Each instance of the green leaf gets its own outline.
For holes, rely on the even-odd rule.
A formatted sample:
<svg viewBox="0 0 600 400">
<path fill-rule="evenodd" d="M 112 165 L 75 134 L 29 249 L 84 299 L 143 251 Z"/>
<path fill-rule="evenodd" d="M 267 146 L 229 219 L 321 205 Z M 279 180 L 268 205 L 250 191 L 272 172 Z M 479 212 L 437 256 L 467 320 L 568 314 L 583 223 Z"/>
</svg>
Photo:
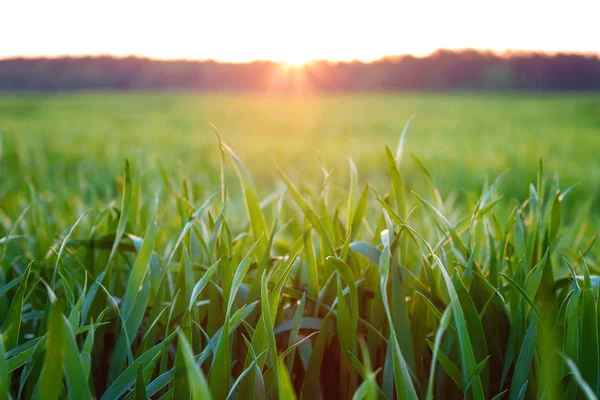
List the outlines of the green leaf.
<svg viewBox="0 0 600 400">
<path fill-rule="evenodd" d="M 395 331 L 395 335 L 399 342 L 400 348 L 410 370 L 414 373 L 416 369 L 415 352 L 412 333 L 412 329 L 406 329 L 411 323 L 409 315 L 409 310 L 407 306 L 406 298 L 408 294 L 407 287 L 407 281 L 402 279 L 400 266 L 398 264 L 398 258 L 394 257 L 390 271 L 391 275 L 392 313 L 392 325 Z"/>
<path fill-rule="evenodd" d="M 245 377 L 251 371 L 256 369 L 256 358 L 255 358 L 248 368 L 245 369 L 238 377 L 231 387 L 231 388 L 227 397 L 227 399 L 229 399 L 234 398 L 236 391 L 236 389 L 240 383 Z M 262 352 L 258 357 L 263 356 Z M 250 344 L 247 341 L 248 345 Z"/>
<path fill-rule="evenodd" d="M 279 395 L 279 399 L 283 399 L 296 400 L 296 394 L 293 388 L 291 380 L 283 360 L 279 360 L 278 370 L 278 375 L 279 389 L 278 393 Z"/>
<path fill-rule="evenodd" d="M 301 300 L 296 309 L 291 325 L 290 332 L 288 340 L 289 345 L 292 346 L 298 341 L 298 336 L 300 328 L 302 318 L 304 311 L 306 300 L 306 294 L 304 293 Z M 294 362 L 295 356 L 295 351 L 292 351 L 287 361 L 287 368 L 289 371 L 293 371 Z"/>
<path fill-rule="evenodd" d="M 417 395 L 412 382 L 410 373 L 406 362 L 404 358 L 394 329 L 391 329 L 390 337 L 387 345 L 391 347 L 391 360 L 393 362 L 394 380 L 399 399 L 416 399 Z M 387 289 L 392 258 L 389 247 L 389 243 L 383 240 L 385 247 L 379 262 L 380 272 L 380 290 L 385 311 L 390 327 L 394 326 L 393 320 L 387 295 Z"/>
<path fill-rule="evenodd" d="M 555 194 L 554 201 L 552 206 L 551 217 L 549 235 L 549 239 L 551 243 L 554 243 L 557 237 L 560 225 L 561 213 L 560 206 L 561 196 L 559 191 Z"/>
<path fill-rule="evenodd" d="M 75 335 L 67 319 L 63 317 L 64 327 L 64 354 L 63 361 L 65 376 L 65 378 L 70 399 L 91 399 L 92 397 L 87 382 L 87 378 L 81 362 L 77 344 L 75 340 Z"/>
<path fill-rule="evenodd" d="M 268 345 L 268 351 L 271 358 L 272 368 L 274 369 L 275 379 L 275 388 L 278 388 L 279 364 L 277 360 L 277 350 L 274 332 L 272 329 L 274 323 L 273 322 L 272 312 L 269 300 L 267 285 L 266 271 L 263 271 L 263 275 L 261 281 L 261 303 L 262 321 L 266 333 Z"/>
<path fill-rule="evenodd" d="M 362 255 L 372 261 L 373 263 L 378 264 L 381 257 L 381 251 L 380 251 L 370 244 L 365 242 L 352 242 L 350 245 L 350 249 Z"/>
<path fill-rule="evenodd" d="M 446 285 L 449 297 L 457 333 L 459 346 L 461 355 L 461 362 L 463 382 L 465 388 L 471 381 L 471 388 L 473 392 L 473 397 L 478 400 L 484 398 L 483 386 L 478 375 L 474 375 L 477 365 L 464 314 L 460 305 L 457 293 L 450 277 L 444 265 L 434 252 L 430 245 L 416 232 L 411 227 L 405 226 L 413 235 L 421 240 L 427 248 L 431 256 L 439 268 Z"/>
<path fill-rule="evenodd" d="M 195 301 L 209 281 L 214 275 L 218 269 L 219 265 L 220 265 L 221 259 L 219 259 L 208 269 L 200 280 L 196 284 L 193 289 L 191 294 L 189 303 L 187 308 L 190 310 L 194 307 Z"/>
<path fill-rule="evenodd" d="M 94 343 L 95 330 L 95 326 L 92 325 L 84 342 L 82 350 L 80 354 L 80 360 L 84 373 L 85 380 L 88 381 L 90 375 L 92 358 L 92 354 Z"/>
<path fill-rule="evenodd" d="M 308 227 L 308 223 L 304 223 L 306 227 L 303 236 L 305 266 L 307 278 L 308 294 L 313 297 L 317 297 L 319 290 L 319 270 L 317 263 L 312 235 L 312 230 Z"/>
<path fill-rule="evenodd" d="M 8 399 L 9 387 L 8 368 L 5 356 L 5 349 L 2 337 L 2 333 L 0 330 L 0 399 L 3 400 Z"/>
<path fill-rule="evenodd" d="M 244 258 L 237 267 L 233 278 L 226 309 L 225 316 L 225 320 L 211 368 L 209 379 L 211 391 L 216 398 L 225 398 L 229 391 L 230 367 L 230 356 L 231 352 L 230 345 L 230 324 L 229 319 L 232 307 L 239 288 L 250 266 L 258 247 L 259 242 L 262 240 L 262 235 L 250 249 Z"/>
<path fill-rule="evenodd" d="M 175 398 L 181 398 L 186 399 L 190 397 L 190 388 L 187 379 L 187 373 L 184 350 L 184 346 L 178 344 L 174 363 L 175 375 L 173 385 L 173 394 Z M 191 319 L 191 314 L 189 310 L 186 310 L 182 319 L 181 333 L 180 337 L 188 337 L 192 338 Z"/>
<path fill-rule="evenodd" d="M 439 363 L 446 374 L 447 374 L 462 392 L 464 389 L 462 379 L 461 371 L 447 355 L 438 347 L 437 357 L 436 358 Z M 434 351 L 436 346 L 427 339 L 427 343 L 431 350 Z"/>
<path fill-rule="evenodd" d="M 489 356 L 486 339 L 483 327 L 476 307 L 471 296 L 460 279 L 456 270 L 453 276 L 453 281 L 462 308 L 464 313 L 467 328 L 475 357 L 480 364 Z M 480 377 L 486 396 L 489 394 L 489 368 L 485 368 L 478 373 L 475 369 L 472 374 Z"/>
<path fill-rule="evenodd" d="M 131 270 L 124 297 L 121 308 L 121 312 L 125 320 L 127 320 L 133 308 L 135 300 L 141 288 L 148 271 L 156 237 L 156 225 L 155 221 L 156 217 L 156 208 L 153 217 L 149 224 L 140 249 L 138 252 L 134 265 Z"/>
<path fill-rule="evenodd" d="M 7 250 L 10 239 L 15 237 L 14 233 L 27 213 L 31 208 L 31 204 L 28 204 L 23 210 L 19 216 L 12 225 L 11 229 L 8 232 L 4 238 L 0 241 L 0 245 L 2 245 L 2 249 L 0 252 L 0 263 L 4 260 Z"/>
<path fill-rule="evenodd" d="M 209 207 L 213 200 L 219 193 L 218 191 L 213 193 L 198 207 L 192 212 L 191 212 L 170 253 L 165 264 L 167 266 L 170 264 L 183 240 L 189 231 L 192 227 L 197 218 Z"/>
<path fill-rule="evenodd" d="M 537 318 L 532 317 L 519 354 L 517 360 L 513 374 L 513 378 L 510 389 L 509 398 L 511 400 L 516 400 L 522 398 L 521 392 L 524 386 L 527 385 L 530 376 L 535 349 L 537 324 Z"/>
<path fill-rule="evenodd" d="M 598 374 L 600 370 L 600 363 L 598 331 L 597 304 L 595 297 L 597 291 L 592 288 L 588 273 L 586 273 L 586 281 L 582 293 L 582 297 L 580 302 L 581 314 L 581 321 L 580 325 L 581 331 L 581 335 L 579 345 L 580 352 L 579 357 L 579 365 L 583 378 L 592 388 L 596 388 L 598 384 Z"/>
<path fill-rule="evenodd" d="M 31 261 L 23 274 L 23 277 L 16 293 L 12 300 L 3 328 L 4 332 L 4 345 L 7 352 L 17 346 L 18 342 L 22 318 L 22 311 L 24 303 L 25 293 L 33 262 Z"/>
<path fill-rule="evenodd" d="M 579 327 L 579 303 L 581 294 L 581 290 L 577 287 L 573 292 L 569 299 L 568 298 L 567 311 L 565 317 L 565 327 L 566 325 L 564 348 L 564 354 L 576 363 L 579 359 L 580 330 Z"/>
<path fill-rule="evenodd" d="M 45 352 L 44 361 L 40 377 L 34 392 L 34 399 L 54 400 L 58 399 L 62 389 L 63 367 L 63 358 L 65 350 L 64 342 L 65 330 L 65 326 L 61 309 L 61 304 L 57 302 L 51 306 L 51 310 L 49 320 L 47 338 L 45 344 Z"/>
<path fill-rule="evenodd" d="M 508 391 L 508 389 L 507 389 L 503 391 L 498 394 L 491 399 L 493 400 L 501 400 Z"/>
<path fill-rule="evenodd" d="M 75 222 L 62 242 L 58 252 L 54 270 L 52 277 L 51 284 L 53 285 L 55 284 L 56 276 L 59 270 L 59 265 L 62 254 L 73 233 L 77 226 L 80 222 L 85 216 L 89 210 L 81 215 Z"/>
<path fill-rule="evenodd" d="M 320 380 L 322 363 L 329 335 L 330 337 L 328 327 L 333 314 L 328 313 L 324 319 L 314 344 L 303 384 L 300 397 L 304 399 L 316 399 L 321 397 L 321 393 Z"/>
<path fill-rule="evenodd" d="M 350 228 L 351 232 L 350 233 L 350 240 L 356 238 L 358 232 L 364 220 L 364 217 L 366 213 L 368 202 L 368 192 L 369 194 L 368 186 L 366 186 L 362 194 L 356 207 L 352 218 L 352 222 Z"/>
<path fill-rule="evenodd" d="M 185 366 L 187 371 L 187 375 L 193 400 L 211 400 L 212 396 L 202 370 L 199 367 L 195 362 L 192 348 L 190 344 L 184 336 L 180 333 L 179 340 L 179 346 L 183 346 L 183 353 L 185 361 Z"/>
<path fill-rule="evenodd" d="M 211 123 L 209 124 L 215 133 L 217 137 L 219 147 L 220 173 L 221 193 L 222 203 L 225 204 L 227 197 L 226 183 L 225 174 L 225 153 L 222 140 L 221 139 L 218 131 L 216 127 Z"/>
<path fill-rule="evenodd" d="M 119 220 L 112 248 L 106 264 L 106 270 L 110 267 L 112 261 L 116 253 L 126 228 L 127 221 L 129 220 L 129 215 L 131 207 L 131 199 L 132 195 L 131 178 L 130 164 L 128 159 L 126 159 L 124 177 L 123 181 L 124 183 L 122 200 Z"/>
<path fill-rule="evenodd" d="M 146 385 L 144 375 L 144 365 L 140 364 L 137 371 L 135 386 L 134 391 L 134 400 L 147 400 L 148 398 L 146 390 Z"/>
<path fill-rule="evenodd" d="M 415 116 L 414 115 L 409 118 L 409 119 L 405 125 L 405 126 L 402 132 L 398 145 L 395 158 L 397 163 L 397 168 L 399 168 L 404 149 L 406 139 L 408 131 L 409 128 Z"/>
<path fill-rule="evenodd" d="M 401 174 L 398 168 L 399 159 L 395 159 L 391 152 L 389 148 L 386 147 L 386 152 L 388 163 L 388 168 L 390 172 L 392 183 L 392 187 L 394 195 L 396 202 L 396 210 L 399 216 L 406 218 L 408 214 L 408 208 L 405 185 Z"/>
<path fill-rule="evenodd" d="M 136 299 L 128 319 L 124 322 L 117 340 L 113 354 L 110 360 L 109 373 L 110 382 L 119 375 L 126 357 L 131 354 L 131 345 L 137 335 L 138 330 L 144 316 L 148 303 L 151 291 L 149 282 L 145 283 Z"/>
<path fill-rule="evenodd" d="M 275 320 L 271 320 L 269 324 L 265 325 L 265 313 L 263 312 L 256 325 L 256 329 L 252 335 L 252 346 L 255 352 L 262 353 L 270 348 L 271 337 Z M 284 270 L 275 285 L 268 298 L 270 315 L 273 316 L 277 314 L 281 295 L 284 285 L 292 271 L 298 253 L 286 260 L 284 266 Z M 253 392 L 252 386 L 255 381 L 254 371 L 249 373 L 249 378 L 242 383 L 241 392 Z M 256 362 L 256 367 L 260 370 L 264 365 L 266 356 L 259 356 Z M 252 361 L 249 353 L 246 357 L 244 365 L 246 369 Z M 261 293 L 262 293 L 262 275 L 261 277 Z M 262 308 L 262 294 L 261 295 L 261 310 Z"/>
<path fill-rule="evenodd" d="M 449 220 L 437 209 L 430 203 L 426 200 L 421 197 L 417 194 L 413 192 L 418 199 L 423 203 L 433 218 L 441 220 L 449 234 L 455 247 L 459 252 L 462 257 L 466 260 L 470 258 L 470 253 L 464 242 L 462 240 Z M 444 230 L 438 222 L 438 226 L 443 234 L 447 234 Z"/>
<path fill-rule="evenodd" d="M 242 188 L 247 214 L 255 241 L 258 241 L 260 237 L 268 234 L 265 220 L 261 210 L 256 189 L 250 174 L 242 162 L 228 145 L 222 142 L 220 142 L 223 149 L 228 152 L 232 160 Z M 264 254 L 266 247 L 266 243 L 260 243 L 259 254 Z"/>
<path fill-rule="evenodd" d="M 347 359 L 349 354 L 356 355 L 357 331 L 357 327 L 355 323 L 356 319 L 347 304 L 343 294 L 340 277 L 338 275 L 337 280 L 337 320 L 337 332 L 341 347 L 343 356 L 347 363 L 347 368 L 350 368 L 351 364 L 351 360 Z M 355 380 L 351 377 L 350 388 L 351 390 L 355 390 L 354 386 Z"/>
<path fill-rule="evenodd" d="M 311 208 L 302 195 L 285 174 L 280 169 L 279 171 L 293 198 L 313 227 L 317 232 L 326 245 L 326 250 L 329 255 L 335 254 L 333 243 L 329 234 L 328 234 L 322 221 Z"/>
<path fill-rule="evenodd" d="M 280 354 L 279 354 L 278 358 L 283 359 L 284 359 L 298 347 L 303 343 L 307 341 L 313 336 L 319 333 L 317 332 L 319 331 L 315 331 L 294 343 L 290 345 L 287 349 Z"/>
<path fill-rule="evenodd" d="M 347 221 L 347 225 L 351 230 L 354 219 L 353 216 L 356 206 L 357 208 L 358 189 L 359 191 L 358 178 L 358 174 L 356 166 L 351 157 L 348 157 L 349 165 L 349 181 L 350 181 L 348 193 L 347 213 L 348 213 Z M 367 191 L 365 188 L 365 192 Z"/>
<path fill-rule="evenodd" d="M 441 317 L 438 329 L 436 332 L 434 345 L 432 347 L 430 341 L 427 341 L 432 351 L 432 357 L 431 366 L 429 374 L 428 386 L 426 398 L 429 400 L 433 399 L 434 395 L 433 391 L 433 387 L 435 375 L 435 366 L 437 362 L 438 358 L 439 350 L 441 343 L 442 338 L 444 333 L 448 326 L 450 318 L 451 312 L 451 308 L 447 307 Z M 461 387 L 462 385 L 460 382 L 460 371 L 458 375 L 458 386 Z M 450 374 L 447 375 L 451 376 Z"/>
<path fill-rule="evenodd" d="M 572 360 L 565 356 L 563 356 L 568 367 L 571 371 L 576 382 L 579 387 L 583 392 L 588 400 L 597 400 L 597 397 L 592 389 L 589 385 L 583 378 L 579 370 L 576 365 Z"/>
<path fill-rule="evenodd" d="M 521 286 L 511 278 L 505 274 L 501 273 L 499 274 L 509 282 L 511 286 L 513 286 L 522 297 L 531 307 L 537 318 L 540 318 L 540 313 L 538 309 L 538 308 L 533 301 Z"/>
<path fill-rule="evenodd" d="M 253 245 L 238 266 L 235 271 L 229 296 L 227 304 L 226 313 L 226 319 L 228 319 L 236 296 L 243 279 L 247 272 L 250 266 L 256 252 L 258 246 L 262 239 L 260 236 L 257 241 Z"/>
<path fill-rule="evenodd" d="M 389 345 L 392 346 L 394 370 L 395 375 L 396 391 L 397 389 L 399 399 L 418 399 L 414 386 L 411 379 L 408 367 L 402 355 L 398 341 L 393 330 L 390 336 Z"/>
<path fill-rule="evenodd" d="M 162 342 L 158 343 L 132 362 L 115 380 L 106 391 L 101 398 L 101 400 L 115 399 L 124 394 L 135 382 L 138 368 L 140 364 L 148 366 L 152 365 L 151 361 L 161 354 L 161 353 L 173 339 L 177 334 L 177 330 L 167 336 Z"/>
</svg>

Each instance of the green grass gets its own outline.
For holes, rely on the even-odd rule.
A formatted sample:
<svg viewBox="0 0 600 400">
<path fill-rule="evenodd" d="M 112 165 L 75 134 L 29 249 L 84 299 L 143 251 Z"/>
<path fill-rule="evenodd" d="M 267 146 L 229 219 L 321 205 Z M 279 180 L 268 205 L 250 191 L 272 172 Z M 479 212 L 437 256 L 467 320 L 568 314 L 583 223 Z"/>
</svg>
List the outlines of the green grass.
<svg viewBox="0 0 600 400">
<path fill-rule="evenodd" d="M 288 98 L 243 96 L 141 95 L 92 95 L 0 97 L 0 126 L 3 131 L 0 177 L 0 398 L 195 398 L 463 398 L 595 398 L 600 392 L 599 323 L 596 192 L 600 118 L 594 111 L 600 99 L 590 96 L 378 95 Z M 403 126 L 413 113 L 417 115 L 403 141 Z M 208 121 L 219 127 L 220 139 L 210 129 Z"/>
<path fill-rule="evenodd" d="M 72 166 L 77 165 L 78 174 L 85 174 L 86 191 L 109 192 L 108 200 L 114 197 L 113 177 L 121 173 L 123 158 L 128 157 L 153 175 L 157 173 L 155 155 L 159 155 L 169 173 L 178 173 L 178 159 L 184 172 L 206 171 L 195 178 L 214 184 L 219 173 L 207 173 L 218 166 L 210 123 L 218 127 L 223 138 L 251 168 L 257 184 L 274 186 L 274 166 L 285 168 L 294 177 L 320 179 L 319 153 L 328 167 L 345 174 L 346 156 L 343 150 L 352 155 L 365 181 L 374 184 L 382 181 L 379 169 L 385 166 L 381 154 L 384 146 L 395 143 L 408 119 L 415 114 L 406 152 L 416 154 L 434 173 L 443 193 L 460 195 L 463 190 L 478 190 L 486 176 L 494 176 L 510 168 L 501 192 L 523 199 L 527 196 L 529 180 L 534 180 L 539 158 L 543 158 L 548 175 L 558 171 L 565 186 L 580 182 L 578 193 L 599 201 L 600 167 L 596 160 L 600 145 L 600 96 L 592 94 L 572 95 L 530 94 L 482 95 L 453 94 L 355 95 L 290 97 L 245 95 L 123 94 L 97 94 L 0 96 L 0 128 L 3 138 L 4 173 L 30 175 L 40 190 L 64 187 L 65 175 L 73 175 Z M 421 178 L 414 163 L 408 160 L 402 168 L 407 182 L 417 186 Z M 45 175 L 28 172 L 51 162 L 54 167 Z"/>
</svg>

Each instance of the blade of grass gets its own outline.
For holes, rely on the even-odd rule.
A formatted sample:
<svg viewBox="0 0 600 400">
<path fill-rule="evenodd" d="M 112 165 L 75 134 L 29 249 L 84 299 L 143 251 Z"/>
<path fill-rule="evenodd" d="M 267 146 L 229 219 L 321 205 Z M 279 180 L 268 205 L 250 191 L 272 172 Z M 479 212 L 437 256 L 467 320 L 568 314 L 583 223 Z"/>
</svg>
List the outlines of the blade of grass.
<svg viewBox="0 0 600 400">
<path fill-rule="evenodd" d="M 192 348 L 190 344 L 184 336 L 180 333 L 179 338 L 179 345 L 183 347 L 183 352 L 188 379 L 193 400 L 211 400 L 212 396 L 209 387 L 202 371 L 195 362 Z"/>
</svg>

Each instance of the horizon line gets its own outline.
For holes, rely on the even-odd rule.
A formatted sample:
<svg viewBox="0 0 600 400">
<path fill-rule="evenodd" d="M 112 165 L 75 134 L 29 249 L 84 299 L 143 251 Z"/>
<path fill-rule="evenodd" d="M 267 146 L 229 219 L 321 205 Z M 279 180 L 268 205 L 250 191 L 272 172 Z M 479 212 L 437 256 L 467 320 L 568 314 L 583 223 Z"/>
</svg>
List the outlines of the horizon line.
<svg viewBox="0 0 600 400">
<path fill-rule="evenodd" d="M 377 58 L 354 58 L 338 59 L 316 58 L 299 64 L 305 65 L 313 63 L 327 62 L 328 63 L 354 63 L 358 62 L 367 64 L 384 61 L 390 59 L 398 59 L 406 57 L 423 58 L 427 58 L 441 52 L 461 53 L 470 52 L 475 52 L 483 54 L 491 54 L 500 57 L 508 57 L 518 55 L 547 55 L 551 56 L 562 55 L 576 55 L 583 56 L 600 57 L 600 51 L 560 50 L 553 51 L 529 49 L 506 49 L 500 50 L 466 47 L 464 48 L 438 48 L 425 54 L 405 53 L 391 54 L 383 55 Z M 0 56 L 0 61 L 23 59 L 33 60 L 37 59 L 92 58 L 108 57 L 116 59 L 126 59 L 131 58 L 144 59 L 154 61 L 167 61 L 206 62 L 214 62 L 224 64 L 247 64 L 261 62 L 269 62 L 279 64 L 294 64 L 289 62 L 266 58 L 260 58 L 236 61 L 229 59 L 190 57 L 164 57 L 132 53 L 124 54 L 105 52 L 96 52 L 94 53 L 75 53 L 45 54 L 25 55 L 13 54 L 4 56 Z"/>
</svg>

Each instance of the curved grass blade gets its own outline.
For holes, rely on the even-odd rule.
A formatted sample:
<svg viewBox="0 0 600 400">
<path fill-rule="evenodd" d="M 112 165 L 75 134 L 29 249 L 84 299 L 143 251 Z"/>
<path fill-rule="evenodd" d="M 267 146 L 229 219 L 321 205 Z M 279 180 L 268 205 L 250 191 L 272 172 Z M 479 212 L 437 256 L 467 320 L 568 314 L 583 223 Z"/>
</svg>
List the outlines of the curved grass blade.
<svg viewBox="0 0 600 400">
<path fill-rule="evenodd" d="M 132 195 L 131 178 L 130 164 L 128 159 L 126 159 L 124 176 L 123 183 L 124 181 L 123 194 L 120 215 L 114 241 L 106 265 L 106 269 L 108 270 L 116 253 L 126 228 L 127 221 L 129 220 L 129 214 L 131 207 L 131 199 Z"/>
<path fill-rule="evenodd" d="M 537 318 L 540 318 L 540 313 L 538 309 L 538 308 L 533 301 L 527 294 L 523 288 L 516 282 L 511 278 L 505 274 L 504 273 L 500 273 L 500 277 L 501 276 L 507 280 L 518 292 L 528 304 L 529 304 Z"/>
<path fill-rule="evenodd" d="M 304 311 L 306 300 L 306 294 L 304 293 L 300 302 L 296 310 L 292 321 L 289 335 L 288 342 L 290 346 L 294 346 L 298 340 L 298 336 L 300 328 L 302 318 Z M 295 351 L 292 350 L 291 354 L 287 360 L 287 368 L 289 371 L 293 371 L 293 368 L 295 356 Z"/>
<path fill-rule="evenodd" d="M 64 353 L 63 361 L 65 376 L 65 378 L 70 399 L 84 400 L 92 398 L 87 382 L 85 371 L 81 362 L 77 344 L 75 340 L 75 335 L 68 320 L 61 315 L 64 325 L 64 339 L 63 343 Z"/>
<path fill-rule="evenodd" d="M 278 359 L 278 364 L 279 364 L 277 369 L 278 373 L 278 378 L 277 378 L 279 390 L 278 389 L 279 398 L 282 399 L 296 400 L 296 394 L 293 388 L 291 380 L 286 367 L 282 359 Z"/>
<path fill-rule="evenodd" d="M 206 285 L 216 272 L 220 264 L 221 259 L 219 259 L 208 269 L 200 280 L 196 284 L 193 289 L 191 294 L 190 299 L 188 306 L 188 309 L 191 310 L 194 305 L 197 298 Z"/>
<path fill-rule="evenodd" d="M 150 267 L 150 261 L 153 253 L 155 240 L 156 240 L 156 206 L 155 208 L 152 219 L 148 225 L 142 244 L 130 273 L 121 308 L 121 311 L 125 319 L 128 319 L 136 298 Z"/>
<path fill-rule="evenodd" d="M 335 252 L 332 240 L 325 227 L 321 219 L 319 218 L 306 201 L 300 192 L 286 175 L 278 168 L 280 175 L 281 175 L 293 198 L 313 227 L 325 243 L 327 252 L 330 255 L 335 254 Z"/>
<path fill-rule="evenodd" d="M 6 351 L 9 351 L 17 346 L 22 320 L 22 312 L 24 304 L 25 294 L 29 277 L 32 269 L 33 261 L 31 261 L 23 274 L 20 285 L 15 295 L 12 300 L 6 319 L 3 326 L 4 334 L 3 338 Z"/>
<path fill-rule="evenodd" d="M 582 390 L 588 400 L 596 400 L 598 399 L 594 392 L 587 382 L 583 378 L 576 364 L 572 360 L 565 356 L 563 356 L 565 362 L 572 373 L 575 380 L 580 389 Z"/>
<path fill-rule="evenodd" d="M 537 317 L 532 317 L 519 354 L 517 360 L 513 374 L 513 378 L 510 389 L 509 398 L 511 400 L 518 400 L 522 398 L 522 391 L 529 381 L 535 349 L 537 325 Z"/>
<path fill-rule="evenodd" d="M 409 119 L 405 125 L 402 132 L 398 145 L 396 152 L 396 156 L 395 157 L 397 165 L 397 168 L 400 168 L 400 164 L 404 150 L 404 148 L 408 131 L 409 128 L 412 122 L 416 115 L 412 115 Z"/>
<path fill-rule="evenodd" d="M 444 371 L 452 380 L 461 391 L 465 391 L 464 390 L 462 379 L 462 375 L 460 370 L 448 356 L 438 347 L 436 358 L 442 367 Z M 431 343 L 431 341 L 427 340 L 427 343 L 432 352 L 435 351 L 435 344 Z"/>
<path fill-rule="evenodd" d="M 5 356 L 5 349 L 3 341 L 2 333 L 0 330 L 0 399 L 4 400 L 8 399 L 9 387 L 9 383 L 8 374 L 9 376 L 8 368 Z"/>
<path fill-rule="evenodd" d="M 431 400 L 433 399 L 433 387 L 435 375 L 435 366 L 437 361 L 442 338 L 443 335 L 448 326 L 451 313 L 451 308 L 447 307 L 441 317 L 438 330 L 436 331 L 435 340 L 432 351 L 432 355 L 431 368 L 429 374 L 428 387 L 426 397 L 426 399 Z"/>
<path fill-rule="evenodd" d="M 143 364 L 148 366 L 152 365 L 152 361 L 161 354 L 166 347 L 173 339 L 178 334 L 178 329 L 166 337 L 162 342 L 158 343 L 132 362 L 115 380 L 102 396 L 100 400 L 106 400 L 118 398 L 124 394 L 135 382 L 139 365 Z"/>
<path fill-rule="evenodd" d="M 41 373 L 34 392 L 34 399 L 54 400 L 58 399 L 62 389 L 63 371 L 63 366 L 65 325 L 63 322 L 63 317 L 60 303 L 56 302 L 51 306 L 45 350 L 44 362 Z"/>
<path fill-rule="evenodd" d="M 183 334 L 179 334 L 179 346 L 183 346 L 183 350 L 182 354 L 184 355 L 185 367 L 187 371 L 188 380 L 193 400 L 212 400 L 212 395 L 210 391 L 205 377 L 198 365 L 195 363 L 192 347 Z"/>
</svg>

